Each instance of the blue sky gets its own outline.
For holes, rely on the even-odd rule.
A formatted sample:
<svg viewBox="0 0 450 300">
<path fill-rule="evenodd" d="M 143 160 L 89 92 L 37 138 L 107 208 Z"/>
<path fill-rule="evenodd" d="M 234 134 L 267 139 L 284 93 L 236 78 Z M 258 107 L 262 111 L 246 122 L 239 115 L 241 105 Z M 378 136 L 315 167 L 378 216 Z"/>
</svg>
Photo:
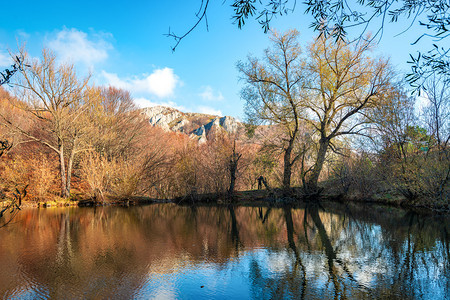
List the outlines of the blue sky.
<svg viewBox="0 0 450 300">
<path fill-rule="evenodd" d="M 230 20 L 233 12 L 227 1 L 212 0 L 208 14 L 209 32 L 203 23 L 182 41 L 175 52 L 170 51 L 175 41 L 163 35 L 170 29 L 178 34 L 184 33 L 196 20 L 195 13 L 202 1 L 196 0 L 135 1 L 131 4 L 123 1 L 103 1 L 68 0 L 64 1 L 7 1 L 1 4 L 3 14 L 0 23 L 0 69 L 10 65 L 8 49 L 15 50 L 24 43 L 32 56 L 39 56 L 42 48 L 47 47 L 54 51 L 62 61 L 74 63 L 80 74 L 92 73 L 91 82 L 100 85 L 113 85 L 130 90 L 137 104 L 142 107 L 159 104 L 172 106 L 187 111 L 229 115 L 243 119 L 243 102 L 238 95 L 242 87 L 236 67 L 237 61 L 246 59 L 248 54 L 260 56 L 269 43 L 268 37 L 255 21 L 249 20 L 242 31 Z M 418 45 L 410 45 L 418 35 L 415 28 L 399 36 L 394 36 L 408 27 L 406 22 L 387 27 L 375 55 L 388 56 L 400 72 L 409 72 L 409 67 L 406 63 L 410 53 L 429 48 L 430 41 L 423 41 Z M 305 46 L 316 34 L 308 27 L 312 19 L 303 13 L 305 7 L 298 3 L 295 13 L 275 19 L 270 26 L 282 32 L 293 27 L 301 32 L 300 42 Z"/>
</svg>

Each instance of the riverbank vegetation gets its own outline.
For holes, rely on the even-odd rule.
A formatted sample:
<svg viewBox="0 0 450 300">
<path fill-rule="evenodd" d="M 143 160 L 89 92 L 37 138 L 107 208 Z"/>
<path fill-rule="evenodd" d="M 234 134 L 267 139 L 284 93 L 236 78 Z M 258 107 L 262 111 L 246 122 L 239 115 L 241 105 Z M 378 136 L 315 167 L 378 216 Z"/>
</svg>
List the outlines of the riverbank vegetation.
<svg viewBox="0 0 450 300">
<path fill-rule="evenodd" d="M 450 168 L 449 135 L 450 90 L 446 81 L 436 75 L 429 78 L 420 97 L 410 95 L 407 86 L 386 59 L 376 58 L 371 51 L 375 45 L 362 41 L 354 45 L 320 37 L 303 49 L 298 40 L 298 32 L 272 33 L 272 47 L 266 50 L 261 59 L 251 57 L 237 65 L 246 85 L 242 92 L 247 118 L 244 126 L 235 132 L 216 130 L 209 133 L 207 142 L 199 143 L 185 134 L 167 131 L 151 125 L 134 103 L 129 92 L 113 87 L 95 86 L 88 77 L 81 78 L 72 65 L 58 62 L 54 54 L 44 49 L 40 59 L 32 59 L 22 50 L 22 55 L 29 66 L 11 80 L 11 88 L 0 90 L 0 138 L 4 147 L 0 161 L 0 194 L 2 200 L 13 199 L 16 191 L 26 192 L 28 201 L 39 203 L 50 201 L 63 202 L 73 199 L 89 199 L 96 202 L 129 200 L 137 196 L 158 199 L 197 199 L 205 193 L 221 199 L 252 198 L 255 194 L 242 192 L 256 189 L 264 180 L 267 197 L 281 201 L 314 200 L 324 196 L 361 201 L 367 200 L 448 209 Z M 418 98 L 423 105 L 417 108 Z"/>
</svg>

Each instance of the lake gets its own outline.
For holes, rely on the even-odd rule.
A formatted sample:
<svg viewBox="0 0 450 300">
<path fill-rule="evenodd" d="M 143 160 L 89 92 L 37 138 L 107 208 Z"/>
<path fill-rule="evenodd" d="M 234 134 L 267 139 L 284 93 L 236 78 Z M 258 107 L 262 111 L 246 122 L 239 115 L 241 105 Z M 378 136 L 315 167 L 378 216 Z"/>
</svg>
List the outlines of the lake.
<svg viewBox="0 0 450 300">
<path fill-rule="evenodd" d="M 10 299 L 271 299 L 325 299 L 336 298 L 359 299 L 363 298 L 388 299 L 444 299 L 450 295 L 450 283 L 449 216 L 424 215 L 399 209 L 371 206 L 329 204 L 294 207 L 192 206 L 178 206 L 171 203 L 124 208 L 119 207 L 23 209 L 12 223 L 0 229 L 0 297 Z"/>
</svg>

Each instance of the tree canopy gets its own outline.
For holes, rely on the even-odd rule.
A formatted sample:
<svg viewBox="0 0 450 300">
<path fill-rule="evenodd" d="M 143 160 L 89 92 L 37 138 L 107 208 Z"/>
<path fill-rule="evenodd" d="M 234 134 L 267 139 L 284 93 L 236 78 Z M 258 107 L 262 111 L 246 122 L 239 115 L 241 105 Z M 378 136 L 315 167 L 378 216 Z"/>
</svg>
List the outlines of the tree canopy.
<svg viewBox="0 0 450 300">
<path fill-rule="evenodd" d="M 301 48 L 297 40 L 299 32 L 294 29 L 284 34 L 274 32 L 271 36 L 273 47 L 265 50 L 263 60 L 252 57 L 248 57 L 248 63 L 238 62 L 238 68 L 247 84 L 241 93 L 246 102 L 246 115 L 250 124 L 275 124 L 281 127 L 281 140 L 271 139 L 270 144 L 271 148 L 281 149 L 284 156 L 283 188 L 288 191 L 290 187 L 292 167 L 300 157 L 300 153 L 295 153 L 295 147 L 298 141 L 300 133 L 300 127 L 301 93 L 304 82 L 302 73 L 304 67 L 301 54 Z"/>
<path fill-rule="evenodd" d="M 290 169 L 302 153 L 298 154 L 291 160 L 291 153 L 298 142 L 300 131 L 300 122 L 312 129 L 312 136 L 316 144 L 315 161 L 304 175 L 308 178 L 305 186 L 309 194 L 318 192 L 317 185 L 328 151 L 338 152 L 336 141 L 347 135 L 365 135 L 371 121 L 368 116 L 373 109 L 383 104 L 384 98 L 390 93 L 394 74 L 388 60 L 370 58 L 369 53 L 373 46 L 373 42 L 367 41 L 354 44 L 349 44 L 340 40 L 336 41 L 330 37 L 321 36 L 309 44 L 306 57 L 301 55 L 301 49 L 297 41 L 298 32 L 294 30 L 284 34 L 272 33 L 273 49 L 266 49 L 263 61 L 250 57 L 247 64 L 239 63 L 238 67 L 247 82 L 242 94 L 245 101 L 248 120 L 252 123 L 268 122 L 282 127 L 286 136 L 282 146 L 285 156 L 284 162 L 285 172 L 284 187 L 289 188 Z"/>
</svg>

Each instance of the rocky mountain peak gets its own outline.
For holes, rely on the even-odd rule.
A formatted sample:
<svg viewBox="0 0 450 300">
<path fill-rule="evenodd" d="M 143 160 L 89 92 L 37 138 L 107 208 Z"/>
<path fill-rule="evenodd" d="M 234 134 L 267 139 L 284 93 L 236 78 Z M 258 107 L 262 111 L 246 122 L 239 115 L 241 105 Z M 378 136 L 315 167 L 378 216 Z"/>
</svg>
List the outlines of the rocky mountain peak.
<svg viewBox="0 0 450 300">
<path fill-rule="evenodd" d="M 149 121 L 151 125 L 160 127 L 167 131 L 180 132 L 188 135 L 193 139 L 195 139 L 202 143 L 206 142 L 208 136 L 212 132 L 216 133 L 221 130 L 223 130 L 228 133 L 236 133 L 239 129 L 243 127 L 243 123 L 238 122 L 235 118 L 228 116 L 223 117 L 198 113 L 185 113 L 171 107 L 159 106 L 155 106 L 142 109 L 142 113 Z"/>
<path fill-rule="evenodd" d="M 169 125 L 175 120 L 182 117 L 184 115 L 179 111 L 170 107 L 160 106 L 155 106 L 153 107 L 148 107 L 143 109 L 142 113 L 148 118 L 151 125 L 155 126 L 159 126 L 166 130 L 170 130 Z"/>
</svg>

